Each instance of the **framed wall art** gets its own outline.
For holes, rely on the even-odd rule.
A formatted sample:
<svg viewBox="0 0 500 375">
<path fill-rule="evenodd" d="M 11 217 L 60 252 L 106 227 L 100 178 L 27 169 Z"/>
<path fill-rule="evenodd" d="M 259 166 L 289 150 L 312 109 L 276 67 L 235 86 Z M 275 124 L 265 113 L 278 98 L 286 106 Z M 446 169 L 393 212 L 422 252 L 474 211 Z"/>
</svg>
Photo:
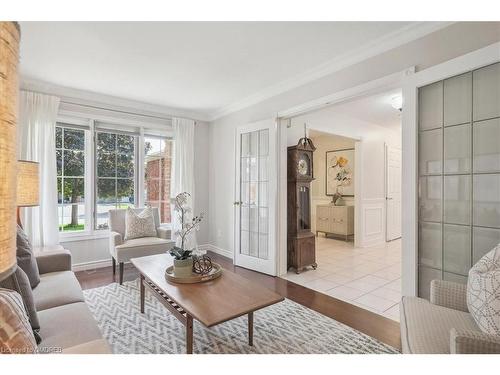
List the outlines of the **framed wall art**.
<svg viewBox="0 0 500 375">
<path fill-rule="evenodd" d="M 354 196 L 354 177 L 355 155 L 354 147 L 349 149 L 345 149 L 329 151 L 326 152 L 326 196 L 332 196 L 337 193 L 343 196 Z"/>
</svg>

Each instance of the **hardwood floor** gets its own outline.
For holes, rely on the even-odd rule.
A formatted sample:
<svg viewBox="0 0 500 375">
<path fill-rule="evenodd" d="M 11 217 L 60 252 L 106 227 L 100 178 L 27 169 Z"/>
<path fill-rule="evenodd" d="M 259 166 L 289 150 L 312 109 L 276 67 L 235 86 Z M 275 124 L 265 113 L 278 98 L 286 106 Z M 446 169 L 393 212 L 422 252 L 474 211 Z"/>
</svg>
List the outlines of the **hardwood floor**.
<svg viewBox="0 0 500 375">
<path fill-rule="evenodd" d="M 225 257 L 209 252 L 209 256 L 224 267 L 248 279 L 259 283 L 275 291 L 284 297 L 294 301 L 347 325 L 379 340 L 400 350 L 401 348 L 399 323 L 369 311 L 302 286 L 278 277 L 273 277 L 233 265 L 232 261 Z M 91 289 L 118 281 L 118 275 L 113 276 L 111 266 L 90 271 L 78 271 L 76 275 L 83 289 Z M 131 264 L 125 264 L 124 281 L 131 281 L 138 278 L 139 274 Z"/>
</svg>

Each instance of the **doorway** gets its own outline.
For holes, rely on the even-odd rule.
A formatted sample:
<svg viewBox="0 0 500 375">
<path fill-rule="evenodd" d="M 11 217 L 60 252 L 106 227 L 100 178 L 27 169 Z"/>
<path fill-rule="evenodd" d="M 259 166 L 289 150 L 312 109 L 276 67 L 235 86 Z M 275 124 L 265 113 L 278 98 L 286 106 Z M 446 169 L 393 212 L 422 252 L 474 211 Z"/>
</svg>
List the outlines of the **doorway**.
<svg viewBox="0 0 500 375">
<path fill-rule="evenodd" d="M 287 119 L 287 145 L 292 146 L 303 134 L 303 125 L 307 123 L 308 135 L 315 145 L 313 169 L 314 179 L 311 183 L 311 208 L 312 230 L 315 235 L 317 270 L 310 267 L 298 270 L 291 268 L 283 277 L 290 281 L 353 304 L 395 320 L 399 320 L 398 304 L 401 297 L 401 187 L 401 111 L 392 105 L 395 97 L 401 96 L 401 89 L 393 89 L 372 95 L 368 95 L 295 116 Z M 347 160 L 347 170 L 334 169 L 331 160 Z M 341 202 L 332 203 L 334 192 L 341 193 Z M 348 179 L 349 184 L 339 183 Z M 337 187 L 336 191 L 332 191 L 331 186 Z"/>
</svg>

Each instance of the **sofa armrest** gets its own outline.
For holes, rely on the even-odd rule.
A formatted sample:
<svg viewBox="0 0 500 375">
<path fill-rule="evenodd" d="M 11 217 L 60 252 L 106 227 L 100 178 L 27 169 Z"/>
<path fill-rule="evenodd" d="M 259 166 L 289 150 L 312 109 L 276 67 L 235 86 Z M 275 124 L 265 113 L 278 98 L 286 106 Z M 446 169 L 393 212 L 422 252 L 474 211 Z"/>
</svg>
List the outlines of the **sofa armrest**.
<svg viewBox="0 0 500 375">
<path fill-rule="evenodd" d="M 71 253 L 67 249 L 62 248 L 55 250 L 39 251 L 35 251 L 36 260 L 40 274 L 62 271 L 71 271 Z"/>
<path fill-rule="evenodd" d="M 112 231 L 111 231 L 109 235 L 109 241 L 110 251 L 114 250 L 115 247 L 119 245 L 123 244 L 123 237 L 120 233 Z"/>
<path fill-rule="evenodd" d="M 466 312 L 468 312 L 466 297 L 466 285 L 452 282 L 448 281 L 438 280 L 432 280 L 430 288 L 430 301 L 432 304 L 449 308 Z"/>
<path fill-rule="evenodd" d="M 453 328 L 450 332 L 450 352 L 453 354 L 500 354 L 500 336 L 484 333 L 480 331 L 461 330 L 457 330 Z"/>
<path fill-rule="evenodd" d="M 171 230 L 166 228 L 158 227 L 157 230 L 157 234 L 159 238 L 166 239 L 171 239 Z"/>
</svg>

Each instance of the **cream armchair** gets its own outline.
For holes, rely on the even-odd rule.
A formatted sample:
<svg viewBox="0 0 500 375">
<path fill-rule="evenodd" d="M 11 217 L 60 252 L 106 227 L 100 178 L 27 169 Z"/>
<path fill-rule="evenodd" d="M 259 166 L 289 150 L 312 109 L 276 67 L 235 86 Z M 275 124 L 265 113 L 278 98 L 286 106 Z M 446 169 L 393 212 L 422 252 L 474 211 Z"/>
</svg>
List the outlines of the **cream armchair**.
<svg viewBox="0 0 500 375">
<path fill-rule="evenodd" d="M 400 303 L 400 323 L 402 347 L 403 353 L 420 354 L 443 354 L 447 353 L 458 354 L 475 354 L 500 353 L 500 336 L 483 333 L 477 325 L 468 311 L 466 299 L 466 285 L 440 280 L 432 280 L 430 288 L 430 300 L 414 297 L 403 297 Z"/>
<path fill-rule="evenodd" d="M 157 237 L 146 237 L 133 239 L 125 241 L 125 217 L 126 209 L 115 209 L 109 211 L 109 225 L 110 229 L 109 246 L 109 250 L 112 257 L 113 269 L 113 275 L 116 275 L 116 263 L 119 263 L 119 281 L 121 285 L 123 281 L 123 271 L 124 263 L 133 258 L 158 254 L 165 253 L 173 247 L 175 243 L 171 238 L 171 233 L 169 229 L 161 228 L 159 225 L 160 221 L 158 208 L 152 208 L 155 224 L 157 231 Z M 140 213 L 144 208 L 138 208 L 133 210 Z"/>
</svg>

